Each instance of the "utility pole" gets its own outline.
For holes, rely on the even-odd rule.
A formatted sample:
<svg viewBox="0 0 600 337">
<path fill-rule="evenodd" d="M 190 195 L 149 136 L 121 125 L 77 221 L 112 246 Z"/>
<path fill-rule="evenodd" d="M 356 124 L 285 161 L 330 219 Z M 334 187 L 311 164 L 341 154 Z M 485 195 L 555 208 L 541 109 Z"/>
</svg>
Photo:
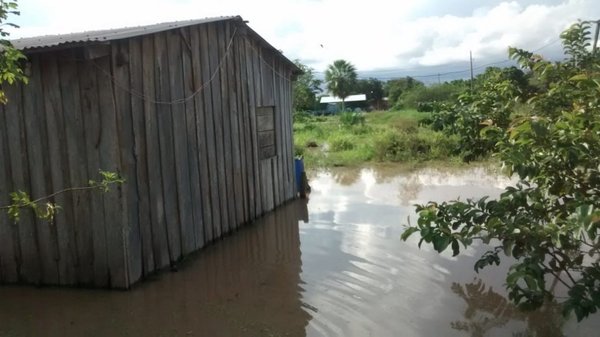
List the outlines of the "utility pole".
<svg viewBox="0 0 600 337">
<path fill-rule="evenodd" d="M 438 84 L 441 84 L 440 74 L 439 73 L 437 74 L 438 80 Z"/>
<path fill-rule="evenodd" d="M 473 79 L 474 81 L 473 72 L 473 64 L 472 51 L 470 51 L 470 84 L 471 94 L 473 91 Z"/>
</svg>

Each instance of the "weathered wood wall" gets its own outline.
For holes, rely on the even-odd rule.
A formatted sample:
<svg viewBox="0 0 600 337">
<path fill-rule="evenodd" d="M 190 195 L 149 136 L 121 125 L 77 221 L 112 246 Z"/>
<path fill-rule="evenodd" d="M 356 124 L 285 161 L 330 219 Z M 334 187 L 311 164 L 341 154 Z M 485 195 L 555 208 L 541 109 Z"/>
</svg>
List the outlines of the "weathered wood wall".
<svg viewBox="0 0 600 337">
<path fill-rule="evenodd" d="M 4 212 L 0 212 L 0 283 L 25 283 L 127 288 L 142 277 L 175 263 L 179 259 L 260 216 L 295 196 L 292 137 L 290 63 L 268 47 L 239 21 L 224 21 L 186 27 L 149 35 L 114 41 L 108 44 L 32 53 L 26 69 L 30 84 L 6 87 L 10 103 L 0 109 L 0 206 L 10 204 L 8 192 L 22 190 L 37 198 L 68 187 L 85 186 L 89 179 L 99 179 L 98 169 L 119 172 L 128 182 L 107 193 L 91 192 L 66 193 L 52 199 L 63 207 L 51 223 L 36 218 L 26 210 L 18 224 L 13 224 Z M 264 107 L 274 108 L 275 156 L 260 160 L 256 111 Z"/>
</svg>

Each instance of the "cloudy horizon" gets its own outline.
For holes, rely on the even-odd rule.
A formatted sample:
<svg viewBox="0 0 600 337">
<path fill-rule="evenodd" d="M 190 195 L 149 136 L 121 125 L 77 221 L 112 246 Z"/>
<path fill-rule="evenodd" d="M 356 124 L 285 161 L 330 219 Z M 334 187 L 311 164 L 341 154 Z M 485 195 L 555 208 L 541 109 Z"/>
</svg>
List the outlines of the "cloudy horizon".
<svg viewBox="0 0 600 337">
<path fill-rule="evenodd" d="M 411 76 L 429 83 L 469 77 L 469 52 L 473 54 L 475 73 L 479 73 L 488 65 L 506 66 L 511 64 L 507 55 L 508 45 L 538 52 L 548 58 L 557 59 L 562 57 L 559 39 L 560 32 L 578 20 L 600 20 L 600 7 L 591 0 L 510 1 L 488 0 L 474 1 L 407 0 L 400 2 L 377 0 L 366 2 L 335 0 L 268 0 L 258 1 L 222 0 L 215 2 L 184 0 L 171 1 L 157 0 L 140 0 L 95 2 L 76 0 L 23 0 L 19 2 L 21 16 L 10 19 L 22 27 L 11 31 L 11 38 L 133 26 L 206 17 L 239 15 L 249 21 L 249 25 L 290 59 L 297 59 L 313 68 L 319 77 L 328 64 L 337 59 L 346 59 L 355 65 L 361 77 L 376 77 L 384 80 L 398 77 Z"/>
</svg>

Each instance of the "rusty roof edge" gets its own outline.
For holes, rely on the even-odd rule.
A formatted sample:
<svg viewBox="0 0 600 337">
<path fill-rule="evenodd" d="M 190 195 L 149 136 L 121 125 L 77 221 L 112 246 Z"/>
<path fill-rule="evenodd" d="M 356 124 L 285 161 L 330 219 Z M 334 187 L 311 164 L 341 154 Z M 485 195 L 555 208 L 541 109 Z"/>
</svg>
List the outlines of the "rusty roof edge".
<svg viewBox="0 0 600 337">
<path fill-rule="evenodd" d="M 167 22 L 142 26 L 137 26 L 100 30 L 87 31 L 63 34 L 45 35 L 41 36 L 27 37 L 10 40 L 14 47 L 25 52 L 36 51 L 66 45 L 95 42 L 105 42 L 156 33 L 194 25 L 233 20 L 239 21 L 243 20 L 240 15 L 235 16 L 225 16 L 191 20 Z"/>
<path fill-rule="evenodd" d="M 244 19 L 239 15 L 233 16 L 225 16 L 191 20 L 167 22 L 143 26 L 137 26 L 100 30 L 62 34 L 28 37 L 10 40 L 14 47 L 21 50 L 26 53 L 31 53 L 48 51 L 57 49 L 75 47 L 91 43 L 99 43 L 157 33 L 174 29 L 196 25 L 225 21 L 235 21 L 240 23 L 251 33 L 254 38 L 281 58 L 292 68 L 292 81 L 298 75 L 303 73 L 301 69 L 291 60 L 250 27 Z"/>
</svg>

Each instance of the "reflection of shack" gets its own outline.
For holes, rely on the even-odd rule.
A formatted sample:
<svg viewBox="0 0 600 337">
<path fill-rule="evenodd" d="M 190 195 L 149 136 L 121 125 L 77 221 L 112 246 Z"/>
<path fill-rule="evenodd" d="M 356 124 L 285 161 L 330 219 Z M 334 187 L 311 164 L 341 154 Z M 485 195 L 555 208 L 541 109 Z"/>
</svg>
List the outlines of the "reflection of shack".
<svg viewBox="0 0 600 337">
<path fill-rule="evenodd" d="M 51 289 L 42 292 L 32 289 L 0 288 L 0 336 L 58 336 L 65 337 L 88 336 L 278 336 L 298 337 L 307 335 L 305 331 L 314 310 L 302 300 L 302 264 L 300 246 L 299 220 L 308 221 L 306 200 L 297 200 L 285 205 L 216 245 L 210 247 L 200 254 L 181 264 L 179 272 L 166 274 L 149 284 L 142 284 L 126 294 L 116 292 L 108 294 L 70 291 L 61 289 Z"/>
<path fill-rule="evenodd" d="M 327 114 L 336 114 L 341 111 L 341 107 L 342 99 L 338 97 L 334 96 L 324 96 L 320 98 L 320 110 Z M 345 98 L 344 103 L 346 110 L 357 111 L 361 111 L 366 110 L 367 106 L 367 98 L 365 94 L 358 94 L 356 95 L 351 95 Z"/>
<path fill-rule="evenodd" d="M 61 210 L 51 222 L 36 219 L 30 211 L 23 211 L 18 227 L 12 225 L 5 212 L 0 212 L 0 283 L 22 283 L 127 288 L 140 279 L 172 264 L 194 251 L 270 211 L 295 196 L 291 119 L 291 81 L 299 69 L 255 32 L 239 17 L 223 17 L 119 29 L 22 39 L 12 42 L 28 56 L 24 67 L 30 84 L 3 87 L 11 103 L 0 108 L 0 207 L 9 204 L 8 191 L 25 191 L 35 199 L 69 187 L 86 186 L 90 179 L 97 179 L 99 169 L 121 173 L 127 182 L 106 194 L 78 192 L 57 195 L 49 201 L 59 203 Z"/>
</svg>

